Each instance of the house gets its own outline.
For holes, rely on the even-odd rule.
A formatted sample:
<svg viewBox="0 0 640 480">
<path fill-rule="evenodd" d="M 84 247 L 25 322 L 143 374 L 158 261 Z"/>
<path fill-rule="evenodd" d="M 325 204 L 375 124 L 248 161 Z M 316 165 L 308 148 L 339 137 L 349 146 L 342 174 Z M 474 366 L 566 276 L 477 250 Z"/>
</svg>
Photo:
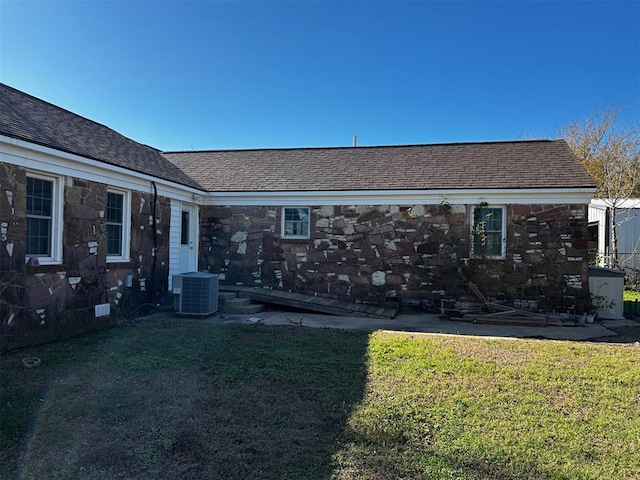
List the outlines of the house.
<svg viewBox="0 0 640 480">
<path fill-rule="evenodd" d="M 167 287 L 171 255 L 184 263 L 172 265 L 173 270 L 197 268 L 195 251 L 187 249 L 182 260 L 180 228 L 182 217 L 191 213 L 197 218 L 197 207 L 193 201 L 203 193 L 198 183 L 162 156 L 158 150 L 135 142 L 104 126 L 1 84 L 0 94 L 0 345 L 3 349 L 67 337 L 113 324 L 116 311 L 124 295 L 130 295 L 138 302 L 147 301 L 157 303 Z M 192 223 L 188 241 L 196 243 L 197 224 Z"/>
<path fill-rule="evenodd" d="M 629 199 L 614 201 L 606 199 L 594 199 L 589 203 L 588 216 L 589 224 L 590 256 L 593 263 L 600 267 L 613 267 L 611 258 L 613 245 L 612 233 L 613 205 L 616 207 L 615 218 L 618 248 L 618 266 L 626 271 L 630 281 L 635 284 L 640 284 L 640 199 Z"/>
<path fill-rule="evenodd" d="M 421 308 L 470 295 L 466 284 L 471 280 L 488 296 L 523 306 L 584 309 L 588 301 L 587 254 L 587 206 L 595 191 L 595 184 L 563 140 L 334 148 L 307 148 L 182 152 L 162 152 L 122 136 L 111 129 L 2 84 L 0 88 L 0 318 L 3 349 L 64 337 L 114 324 L 123 296 L 157 304 L 171 293 L 172 274 L 198 270 L 218 273 L 222 283 L 280 289 L 343 300 Z"/>
</svg>

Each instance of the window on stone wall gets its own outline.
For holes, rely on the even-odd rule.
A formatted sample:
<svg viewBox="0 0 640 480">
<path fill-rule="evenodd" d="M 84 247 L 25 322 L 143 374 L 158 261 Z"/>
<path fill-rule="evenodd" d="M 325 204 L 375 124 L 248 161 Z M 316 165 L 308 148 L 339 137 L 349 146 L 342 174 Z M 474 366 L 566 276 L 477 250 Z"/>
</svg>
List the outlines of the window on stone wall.
<svg viewBox="0 0 640 480">
<path fill-rule="evenodd" d="M 109 190 L 107 194 L 106 220 L 107 236 L 107 261 L 112 262 L 120 262 L 129 260 L 130 217 L 130 197 L 128 192 L 115 190 Z"/>
<path fill-rule="evenodd" d="M 282 238 L 309 238 L 310 210 L 308 207 L 283 207 L 282 224 Z"/>
<path fill-rule="evenodd" d="M 37 257 L 40 264 L 61 263 L 62 215 L 62 184 L 60 178 L 32 173 L 28 173 L 26 180 L 26 209 L 27 223 L 26 246 L 26 260 L 32 257 Z"/>
<path fill-rule="evenodd" d="M 501 258 L 505 257 L 506 234 L 505 211 L 504 207 L 480 206 L 474 207 L 474 221 L 472 226 L 473 248 L 473 255 L 476 257 Z"/>
</svg>

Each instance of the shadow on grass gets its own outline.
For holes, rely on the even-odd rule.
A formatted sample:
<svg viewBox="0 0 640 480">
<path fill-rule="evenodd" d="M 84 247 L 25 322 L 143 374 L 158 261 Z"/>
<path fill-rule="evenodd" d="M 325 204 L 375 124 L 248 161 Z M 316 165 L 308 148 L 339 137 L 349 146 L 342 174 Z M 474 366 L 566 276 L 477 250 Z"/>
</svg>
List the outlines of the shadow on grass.
<svg viewBox="0 0 640 480">
<path fill-rule="evenodd" d="M 35 373 L 15 368 L 3 377 L 3 390 L 16 401 L 3 403 L 3 414 L 10 416 L 27 403 L 32 410 L 20 412 L 23 424 L 15 426 L 15 434 L 3 438 L 1 459 L 4 465 L 3 478 L 122 478 L 321 479 L 332 477 L 332 459 L 352 409 L 363 397 L 367 373 L 368 333 L 293 327 L 227 325 L 160 319 L 106 332 L 89 348 L 79 349 L 73 346 L 81 340 L 14 353 L 3 360 L 10 367 L 27 354 L 41 356 L 40 380 L 25 386 L 24 378 Z M 60 353 L 72 349 L 79 353 L 66 357 Z"/>
</svg>

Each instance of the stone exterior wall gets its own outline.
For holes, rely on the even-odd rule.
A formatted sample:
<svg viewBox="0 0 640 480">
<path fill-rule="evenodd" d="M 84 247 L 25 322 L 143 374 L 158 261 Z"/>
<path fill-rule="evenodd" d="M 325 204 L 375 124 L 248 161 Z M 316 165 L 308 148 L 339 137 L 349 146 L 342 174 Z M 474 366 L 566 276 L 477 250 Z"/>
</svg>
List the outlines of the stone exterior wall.
<svg viewBox="0 0 640 480">
<path fill-rule="evenodd" d="M 62 339 L 113 325 L 117 322 L 120 303 L 125 293 L 130 294 L 134 304 L 150 300 L 155 302 L 167 289 L 170 203 L 168 199 L 159 198 L 156 206 L 158 248 L 156 264 L 155 285 L 151 285 L 154 246 L 152 209 L 153 194 L 131 191 L 131 261 L 124 263 L 106 263 L 106 227 L 105 212 L 108 185 L 68 177 L 64 180 L 63 255 L 61 265 L 27 266 L 25 262 L 26 216 L 26 173 L 24 169 L 10 164 L 0 163 L 0 308 L 1 348 L 5 350 L 32 344 Z M 111 303 L 110 316 L 95 317 L 94 305 Z M 127 275 L 133 275 L 133 285 L 129 290 L 124 286 Z M 155 295 L 150 299 L 148 294 L 151 290 Z"/>
<path fill-rule="evenodd" d="M 254 285 L 350 301 L 409 308 L 437 309 L 441 299 L 476 301 L 467 285 L 472 280 L 487 297 L 522 307 L 583 311 L 588 301 L 587 252 L 586 237 L 587 205 L 507 205 L 507 254 L 505 259 L 473 258 L 470 252 L 472 219 L 475 205 L 443 205 L 382 206 L 311 206 L 311 234 L 308 240 L 281 239 L 281 207 L 273 206 L 204 207 L 201 214 L 201 236 L 200 269 L 220 274 L 221 282 L 233 285 Z"/>
</svg>

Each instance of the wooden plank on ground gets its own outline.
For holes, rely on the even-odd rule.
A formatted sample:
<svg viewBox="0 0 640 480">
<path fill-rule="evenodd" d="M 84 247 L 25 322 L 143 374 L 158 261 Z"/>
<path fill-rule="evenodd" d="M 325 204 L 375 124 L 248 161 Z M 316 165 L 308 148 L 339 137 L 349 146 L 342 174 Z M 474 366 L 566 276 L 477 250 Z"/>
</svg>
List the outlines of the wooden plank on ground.
<svg viewBox="0 0 640 480">
<path fill-rule="evenodd" d="M 230 286 L 220 285 L 220 291 L 232 291 L 237 292 L 239 297 L 244 298 L 250 298 L 256 301 L 319 312 L 339 315 L 384 318 L 393 318 L 396 314 L 398 310 L 392 309 L 387 309 L 369 305 L 345 302 L 324 297 L 320 297 L 276 290 L 266 289 L 258 287 L 252 287 Z"/>
<path fill-rule="evenodd" d="M 503 305 L 487 302 L 486 306 L 490 308 L 492 307 L 499 310 L 514 312 L 520 315 L 535 318 L 546 318 L 544 314 L 533 312 L 527 310 L 514 308 L 512 307 L 507 307 Z"/>
<path fill-rule="evenodd" d="M 479 324 L 500 325 L 523 326 L 547 326 L 548 324 L 546 318 L 542 317 L 528 317 L 516 315 L 503 315 L 499 314 L 477 315 L 464 314 L 464 320 Z"/>
<path fill-rule="evenodd" d="M 491 302 L 488 301 L 473 282 L 468 282 L 468 286 L 476 296 L 490 311 L 494 312 L 498 312 L 502 313 L 507 311 L 511 313 L 516 313 L 519 315 L 535 318 L 539 320 L 544 319 L 545 315 L 533 312 L 527 310 L 519 309 Z"/>
</svg>

